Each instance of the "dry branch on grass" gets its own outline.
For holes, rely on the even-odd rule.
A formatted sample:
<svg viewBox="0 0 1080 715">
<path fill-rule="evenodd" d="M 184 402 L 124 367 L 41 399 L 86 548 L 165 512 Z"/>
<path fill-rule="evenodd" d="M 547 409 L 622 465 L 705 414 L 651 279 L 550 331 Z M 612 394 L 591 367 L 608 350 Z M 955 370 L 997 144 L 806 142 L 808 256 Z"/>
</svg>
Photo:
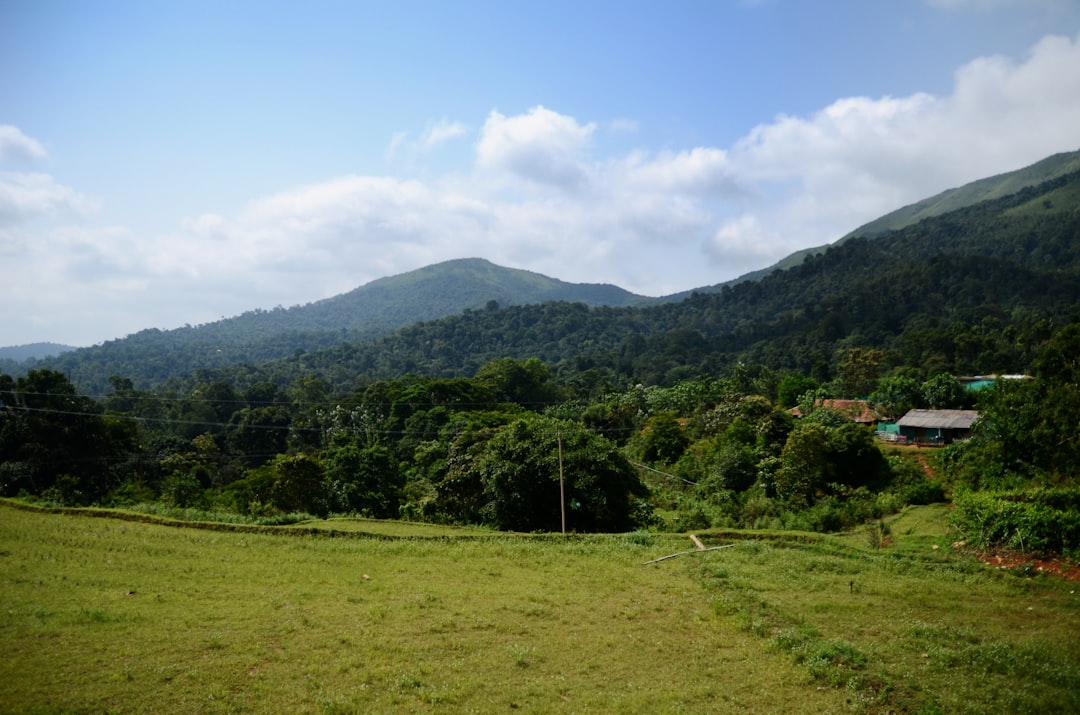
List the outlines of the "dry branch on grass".
<svg viewBox="0 0 1080 715">
<path fill-rule="evenodd" d="M 697 537 L 691 536 L 698 548 L 691 550 L 679 552 L 648 561 L 643 563 L 643 565 L 648 565 L 672 558 L 684 555 L 730 548 L 737 544 L 730 544 L 706 548 Z"/>
</svg>

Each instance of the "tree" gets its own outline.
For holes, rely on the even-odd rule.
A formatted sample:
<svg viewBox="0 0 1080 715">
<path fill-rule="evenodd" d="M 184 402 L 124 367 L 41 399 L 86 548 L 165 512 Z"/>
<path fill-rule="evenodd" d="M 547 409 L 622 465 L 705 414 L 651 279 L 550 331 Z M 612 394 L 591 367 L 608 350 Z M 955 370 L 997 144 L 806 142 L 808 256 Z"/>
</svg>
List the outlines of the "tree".
<svg viewBox="0 0 1080 715">
<path fill-rule="evenodd" d="M 827 479 L 829 483 L 853 488 L 864 487 L 874 488 L 883 486 L 889 478 L 888 464 L 875 443 L 870 428 L 849 421 L 829 431 Z"/>
<path fill-rule="evenodd" d="M 959 478 L 973 488 L 1024 486 L 1032 482 L 1049 484 L 1070 483 L 1080 471 L 1080 437 L 1077 432 L 1080 421 L 1080 386 L 1036 378 L 1027 380 L 998 380 L 992 388 L 980 392 L 979 417 L 973 428 L 973 437 L 968 443 L 952 448 L 953 468 Z"/>
<path fill-rule="evenodd" d="M 856 398 L 865 397 L 875 390 L 881 370 L 881 366 L 884 361 L 884 354 L 880 349 L 862 348 L 853 348 L 847 352 L 840 368 L 842 387 L 845 396 Z"/>
<path fill-rule="evenodd" d="M 674 412 L 659 412 L 647 423 L 643 444 L 642 458 L 647 462 L 656 462 L 664 464 L 675 464 L 688 445 L 689 441 L 677 419 Z"/>
<path fill-rule="evenodd" d="M 518 404 L 528 409 L 539 411 L 549 404 L 558 400 L 560 391 L 550 382 L 551 375 L 549 367 L 535 357 L 522 360 L 510 358 L 499 358 L 488 363 L 478 370 L 475 379 L 480 386 L 490 389 L 499 400 Z"/>
<path fill-rule="evenodd" d="M 819 384 L 817 380 L 797 374 L 788 374 L 781 379 L 778 386 L 778 399 L 781 406 L 785 408 L 791 408 L 797 406 L 801 397 L 807 392 L 818 388 Z"/>
<path fill-rule="evenodd" d="M 911 377 L 904 376 L 885 377 L 879 381 L 877 390 L 870 396 L 869 401 L 878 407 L 890 417 L 894 419 L 902 416 L 912 409 L 920 407 L 925 404 L 922 386 L 918 381 Z"/>
<path fill-rule="evenodd" d="M 275 456 L 286 451 L 291 418 L 287 409 L 279 405 L 243 408 L 234 413 L 229 429 L 227 440 L 230 451 L 238 456 L 243 463 L 249 466 L 257 466 L 265 463 Z"/>
<path fill-rule="evenodd" d="M 62 474 L 65 478 L 62 493 L 83 503 L 93 502 L 105 495 L 114 484 L 110 467 L 120 462 L 133 447 L 134 431 L 130 423 L 103 419 L 99 405 L 89 398 L 79 395 L 74 386 L 62 372 L 43 369 L 29 371 L 27 375 L 13 382 L 10 378 L 0 381 L 0 400 L 5 405 L 0 410 L 0 462 L 5 466 L 0 472 L 0 493 L 11 496 L 24 489 L 33 494 L 41 494 L 55 484 Z"/>
<path fill-rule="evenodd" d="M 831 426 L 811 419 L 801 421 L 791 433 L 780 455 L 781 465 L 774 478 L 778 494 L 795 505 L 808 505 L 818 494 L 841 493 L 847 488 L 872 487 L 881 486 L 889 477 L 888 464 L 875 444 L 869 429 L 846 420 Z"/>
<path fill-rule="evenodd" d="M 829 440 L 828 429 L 820 423 L 803 421 L 790 434 L 781 453 L 781 465 L 775 476 L 775 483 L 778 496 L 796 505 L 806 505 L 824 484 L 828 462 L 828 446 Z"/>
<path fill-rule="evenodd" d="M 959 409 L 963 407 L 967 399 L 964 389 L 953 375 L 946 373 L 941 373 L 926 381 L 923 385 L 923 400 L 932 409 Z"/>
<path fill-rule="evenodd" d="M 478 475 L 486 502 L 483 511 L 483 519 L 497 528 L 524 531 L 558 531 L 561 527 L 559 452 L 561 447 L 568 528 L 577 531 L 625 531 L 635 525 L 632 507 L 633 497 L 646 497 L 648 493 L 634 469 L 613 443 L 572 423 L 539 416 L 524 416 L 495 432 L 490 438 L 478 443 L 471 457 L 471 468 Z"/>
<path fill-rule="evenodd" d="M 193 453 L 184 455 L 174 454 L 162 461 L 163 477 L 161 481 L 161 498 L 167 505 L 183 508 L 204 506 L 206 502 L 205 491 L 209 483 L 209 474 Z"/>
<path fill-rule="evenodd" d="M 320 463 L 315 457 L 305 454 L 279 455 L 270 463 L 274 479 L 270 492 L 273 505 L 285 512 L 305 512 L 321 515 L 327 514 L 326 502 L 322 484 L 322 468 Z"/>
<path fill-rule="evenodd" d="M 401 473 L 389 449 L 378 445 L 362 448 L 354 444 L 341 444 L 331 448 L 324 456 L 325 474 L 324 487 L 329 500 L 329 508 L 333 511 L 353 512 L 376 518 L 389 518 L 398 516 L 398 493 L 404 483 Z"/>
</svg>

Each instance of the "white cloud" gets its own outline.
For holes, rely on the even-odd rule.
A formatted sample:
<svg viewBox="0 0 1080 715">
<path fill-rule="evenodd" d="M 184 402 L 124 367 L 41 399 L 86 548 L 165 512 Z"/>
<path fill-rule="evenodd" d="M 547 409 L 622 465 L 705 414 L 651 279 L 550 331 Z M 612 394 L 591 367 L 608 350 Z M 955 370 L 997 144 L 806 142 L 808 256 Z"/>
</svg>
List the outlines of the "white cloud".
<svg viewBox="0 0 1080 715">
<path fill-rule="evenodd" d="M 631 154 L 621 167 L 625 180 L 632 185 L 653 191 L 730 195 L 739 193 L 725 150 L 706 147 L 698 147 L 693 149 L 676 153 L 665 152 L 652 159 L 640 151 Z"/>
<path fill-rule="evenodd" d="M 34 220 L 57 221 L 83 217 L 96 207 L 95 202 L 71 188 L 57 182 L 49 174 L 11 171 L 0 171 L 0 254 L 11 256 L 23 250 L 31 238 L 23 229 L 25 224 Z M 14 126 L 0 124 L 0 161 L 19 159 L 41 159 L 47 154 L 39 142 L 27 136 Z"/>
<path fill-rule="evenodd" d="M 9 125 L 0 125 L 0 161 L 8 161 L 14 159 L 40 159 L 46 157 L 46 152 L 43 146 L 37 141 L 25 135 L 16 127 Z"/>
<path fill-rule="evenodd" d="M 506 172 L 536 183 L 567 188 L 575 188 L 586 182 L 587 176 L 584 153 L 596 128 L 595 123 L 581 125 L 572 117 L 562 115 L 538 105 L 523 115 L 507 117 L 494 110 L 490 113 L 481 131 L 481 137 L 476 148 L 478 165 L 487 169 Z"/>
<path fill-rule="evenodd" d="M 631 134 L 636 133 L 639 129 L 639 122 L 635 120 L 627 118 L 618 118 L 608 122 L 608 129 L 613 132 L 618 133 L 624 133 Z"/>
<path fill-rule="evenodd" d="M 1003 57 L 979 58 L 956 71 L 953 93 L 943 98 L 925 94 L 875 99 L 860 97 L 842 99 L 809 117 L 780 116 L 773 122 L 755 128 L 728 153 L 733 175 L 783 199 L 768 209 L 771 218 L 761 217 L 781 235 L 802 235 L 795 242 L 805 246 L 832 241 L 841 234 L 900 206 L 967 182 L 1025 166 L 1051 154 L 1080 148 L 1080 38 L 1047 37 L 1035 45 L 1025 62 L 1018 63 Z"/>
<path fill-rule="evenodd" d="M 0 229 L 40 217 L 54 217 L 60 215 L 82 215 L 94 208 L 94 202 L 70 188 L 57 183 L 50 175 L 37 173 L 0 172 Z"/>
<path fill-rule="evenodd" d="M 429 124 L 425 130 L 416 139 L 410 139 L 410 133 L 406 131 L 401 131 L 394 133 L 384 153 L 386 161 L 393 161 L 402 155 L 411 159 L 424 155 L 441 145 L 466 135 L 470 132 L 468 125 L 460 122 L 451 121 L 445 117 L 436 122 Z"/>
<path fill-rule="evenodd" d="M 758 218 L 752 215 L 739 215 L 720 226 L 704 245 L 704 250 L 716 263 L 729 265 L 741 274 L 768 266 L 775 260 L 776 248 L 777 244 L 783 245 L 784 241 L 783 237 L 769 231 L 762 225 Z"/>
<path fill-rule="evenodd" d="M 196 215 L 166 235 L 139 238 L 121 229 L 87 229 L 30 233 L 0 232 L 0 252 L 21 282 L 11 289 L 29 294 L 67 291 L 81 303 L 125 314 L 129 329 L 203 322 L 257 307 L 302 303 L 343 292 L 374 279 L 462 256 L 481 256 L 503 265 L 526 268 L 571 281 L 608 282 L 653 296 L 718 283 L 766 266 L 799 249 L 832 241 L 854 228 L 900 206 L 972 180 L 1025 166 L 1055 152 L 1080 149 L 1080 38 L 1048 37 L 1036 44 L 1025 58 L 984 57 L 958 68 L 950 94 L 842 98 L 806 116 L 783 116 L 754 128 L 730 147 L 700 146 L 661 152 L 642 150 L 601 157 L 592 139 L 615 125 L 581 119 L 538 106 L 515 116 L 491 111 L 479 133 L 472 166 L 453 173 L 410 180 L 368 175 L 342 176 L 254 199 L 236 213 Z M 69 216 L 87 200 L 43 174 L 0 174 L 0 215 L 12 227 L 31 216 Z M 466 125 L 440 119 L 412 142 L 402 133 L 390 146 L 436 145 L 468 134 Z M 22 311 L 43 321 L 54 307 L 41 300 Z M 31 252 L 38 262 L 22 261 Z"/>
<path fill-rule="evenodd" d="M 453 139 L 466 135 L 469 130 L 468 126 L 460 122 L 452 122 L 443 117 L 441 120 L 428 128 L 421 137 L 421 143 L 426 147 L 431 147 Z"/>
</svg>

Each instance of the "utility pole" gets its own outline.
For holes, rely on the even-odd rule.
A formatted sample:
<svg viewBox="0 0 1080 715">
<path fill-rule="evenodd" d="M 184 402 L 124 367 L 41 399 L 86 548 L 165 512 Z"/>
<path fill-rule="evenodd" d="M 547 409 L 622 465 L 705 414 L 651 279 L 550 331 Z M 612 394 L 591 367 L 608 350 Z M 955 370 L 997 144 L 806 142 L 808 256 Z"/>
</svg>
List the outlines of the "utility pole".
<svg viewBox="0 0 1080 715">
<path fill-rule="evenodd" d="M 566 507 L 563 462 L 561 430 L 557 431 L 558 449 L 560 489 L 560 499 L 561 521 L 562 534 L 566 534 Z"/>
</svg>

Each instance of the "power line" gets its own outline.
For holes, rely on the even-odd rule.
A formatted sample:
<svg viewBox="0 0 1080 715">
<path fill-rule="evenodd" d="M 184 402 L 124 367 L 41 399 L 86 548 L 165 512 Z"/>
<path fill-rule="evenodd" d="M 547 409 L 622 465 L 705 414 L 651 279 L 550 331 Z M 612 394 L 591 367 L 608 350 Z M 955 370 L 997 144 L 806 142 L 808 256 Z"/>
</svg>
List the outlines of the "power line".
<svg viewBox="0 0 1080 715">
<path fill-rule="evenodd" d="M 104 413 L 29 407 L 18 405 L 0 406 L 0 417 L 7 411 L 80 417 L 125 420 L 135 422 L 168 425 L 200 426 L 213 428 L 254 429 L 260 430 L 322 433 L 336 428 L 336 426 L 308 427 L 293 425 L 274 425 L 251 423 L 226 422 L 207 420 L 187 420 L 175 418 L 150 417 L 117 413 Z M 397 430 L 375 429 L 346 425 L 337 428 L 352 431 L 356 431 L 384 436 L 409 436 L 430 437 L 439 436 L 443 431 Z M 637 432 L 636 428 L 615 428 L 595 430 L 581 425 L 580 429 L 602 436 L 608 433 Z M 560 432 L 542 431 L 533 433 L 546 437 L 556 437 Z"/>
</svg>

